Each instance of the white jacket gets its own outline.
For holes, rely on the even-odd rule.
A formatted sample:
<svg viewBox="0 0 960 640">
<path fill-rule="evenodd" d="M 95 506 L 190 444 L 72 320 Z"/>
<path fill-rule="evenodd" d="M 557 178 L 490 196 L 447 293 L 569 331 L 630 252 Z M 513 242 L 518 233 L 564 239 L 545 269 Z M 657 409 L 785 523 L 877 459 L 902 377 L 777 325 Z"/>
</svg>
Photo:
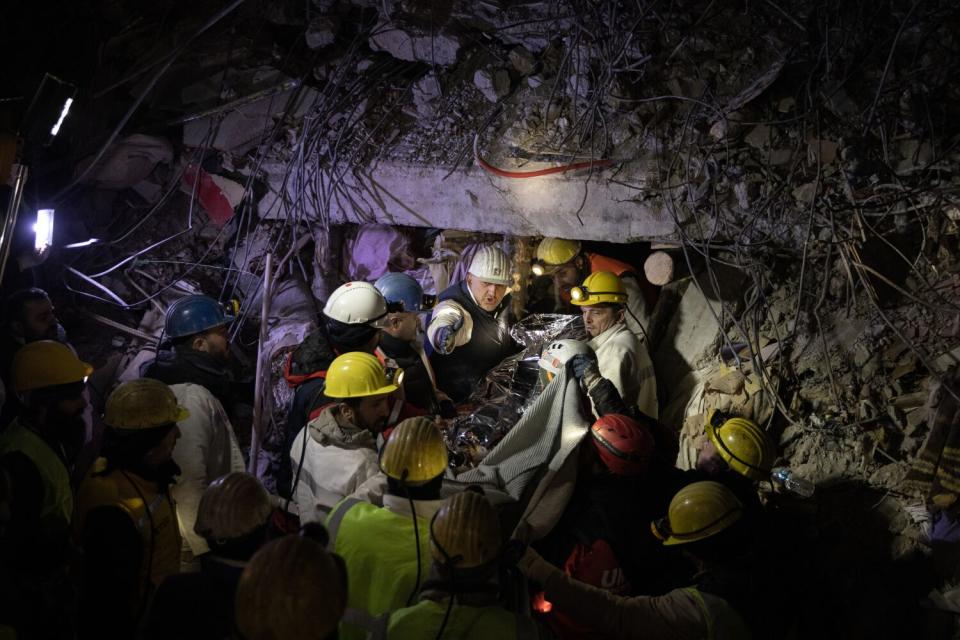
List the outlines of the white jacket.
<svg viewBox="0 0 960 640">
<path fill-rule="evenodd" d="M 178 424 L 181 434 L 173 450 L 173 459 L 180 468 L 181 473 L 171 492 L 174 499 L 182 537 L 193 555 L 197 556 L 209 550 L 205 540 L 193 531 L 201 496 L 205 489 L 214 480 L 233 471 L 245 471 L 245 463 L 232 426 L 222 405 L 210 391 L 203 386 L 191 383 L 183 383 L 170 386 L 177 398 L 178 403 L 189 411 L 189 416 Z"/>
<path fill-rule="evenodd" d="M 379 471 L 378 456 L 374 436 L 368 432 L 369 438 L 362 437 L 364 431 L 354 427 L 343 427 L 338 424 L 334 413 L 335 408 L 331 406 L 324 409 L 318 417 L 308 423 L 296 436 L 289 453 L 295 479 L 299 467 L 299 474 L 293 496 L 297 505 L 301 522 L 324 522 L 328 514 L 339 501 L 346 497 L 354 497 L 379 505 L 386 487 L 386 477 Z M 304 449 L 304 438 L 306 443 L 303 465 L 299 466 Z"/>
<path fill-rule="evenodd" d="M 614 384 L 628 406 L 638 406 L 641 411 L 655 419 L 658 419 L 658 410 L 656 381 L 652 362 L 645 346 L 628 328 L 625 323 L 620 322 L 589 341 L 589 345 L 596 353 L 600 374 Z"/>
</svg>

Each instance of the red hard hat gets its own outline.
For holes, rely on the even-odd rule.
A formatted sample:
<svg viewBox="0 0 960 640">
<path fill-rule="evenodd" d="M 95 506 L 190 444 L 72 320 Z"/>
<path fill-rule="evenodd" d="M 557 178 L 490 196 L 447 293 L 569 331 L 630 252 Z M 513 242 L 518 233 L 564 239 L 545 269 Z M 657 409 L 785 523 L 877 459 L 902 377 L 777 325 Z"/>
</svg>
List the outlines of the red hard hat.
<svg viewBox="0 0 960 640">
<path fill-rule="evenodd" d="M 618 414 L 608 414 L 598 419 L 591 428 L 592 441 L 602 461 L 613 474 L 627 476 L 641 475 L 648 470 L 654 447 L 654 438 L 647 428 L 629 417 Z"/>
</svg>

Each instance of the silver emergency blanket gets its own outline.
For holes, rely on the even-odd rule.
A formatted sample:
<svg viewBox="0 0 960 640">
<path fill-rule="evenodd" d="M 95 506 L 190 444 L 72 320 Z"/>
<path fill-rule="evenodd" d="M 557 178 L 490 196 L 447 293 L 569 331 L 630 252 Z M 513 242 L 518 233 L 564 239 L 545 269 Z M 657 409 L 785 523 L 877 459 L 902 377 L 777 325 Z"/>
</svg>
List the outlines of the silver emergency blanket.
<svg viewBox="0 0 960 640">
<path fill-rule="evenodd" d="M 453 467 L 459 471 L 474 467 L 481 462 L 500 441 L 517 423 L 536 400 L 541 390 L 538 381 L 538 361 L 544 345 L 558 338 L 587 339 L 581 316 L 554 314 L 538 314 L 529 316 L 511 327 L 511 336 L 525 347 L 522 352 L 508 358 L 488 373 L 484 381 L 474 392 L 465 404 L 472 408 L 471 412 L 456 419 L 445 433 Z"/>
<path fill-rule="evenodd" d="M 455 475 L 452 469 L 448 471 L 443 490 L 444 495 L 450 495 L 472 484 L 481 485 L 494 503 L 518 502 L 531 494 L 528 488 L 534 482 L 540 484 L 533 493 L 536 500 L 541 499 L 555 474 L 559 472 L 590 427 L 589 408 L 584 408 L 578 381 L 563 370 L 543 391 L 519 420 L 476 467 Z M 564 496 L 557 504 L 564 504 L 568 496 Z M 536 506 L 531 502 L 528 511 Z"/>
</svg>

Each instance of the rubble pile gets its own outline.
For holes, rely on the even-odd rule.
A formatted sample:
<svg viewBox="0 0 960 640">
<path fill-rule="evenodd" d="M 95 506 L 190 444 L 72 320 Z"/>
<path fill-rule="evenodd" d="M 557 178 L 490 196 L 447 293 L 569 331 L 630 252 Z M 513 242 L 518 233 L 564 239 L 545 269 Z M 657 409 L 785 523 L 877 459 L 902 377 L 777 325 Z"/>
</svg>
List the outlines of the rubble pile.
<svg viewBox="0 0 960 640">
<path fill-rule="evenodd" d="M 65 282 L 116 320 L 135 327 L 146 307 L 171 287 L 224 293 L 241 301 L 245 320 L 255 322 L 265 251 L 283 260 L 279 273 L 296 307 L 323 298 L 340 267 L 339 222 L 393 224 L 376 213 L 392 195 L 377 182 L 387 164 L 434 168 L 451 180 L 486 163 L 507 172 L 603 160 L 567 179 L 626 189 L 624 219 L 641 203 L 672 230 L 661 237 L 631 237 L 617 227 L 609 241 L 658 241 L 675 266 L 649 329 L 666 406 L 661 416 L 682 435 L 681 462 L 691 465 L 705 415 L 714 407 L 752 417 L 777 437 L 784 462 L 817 484 L 824 497 L 818 521 L 824 531 L 855 501 L 878 495 L 864 521 L 879 520 L 891 538 L 876 554 L 898 559 L 929 552 L 923 543 L 930 524 L 921 507 L 935 498 L 950 509 L 958 496 L 917 478 L 939 404 L 960 391 L 951 371 L 960 361 L 960 130 L 953 115 L 960 93 L 952 72 L 960 63 L 957 9 L 952 1 L 822 3 L 800 0 L 742 4 L 696 0 L 665 3 L 420 0 L 266 0 L 233 17 L 185 52 L 153 88 L 147 84 L 156 49 L 182 41 L 200 19 L 165 22 L 152 43 L 119 37 L 104 47 L 104 92 L 88 109 L 147 91 L 134 134 L 118 140 L 84 178 L 87 188 L 76 202 L 90 236 L 109 240 L 75 252 Z M 446 279 L 458 257 L 439 249 L 426 270 Z M 275 373 L 309 320 L 271 351 Z M 587 197 L 553 214 L 576 223 Z M 492 186 L 505 200 L 516 179 L 490 176 Z M 471 192 L 475 207 L 496 209 L 502 202 L 483 202 Z"/>
</svg>

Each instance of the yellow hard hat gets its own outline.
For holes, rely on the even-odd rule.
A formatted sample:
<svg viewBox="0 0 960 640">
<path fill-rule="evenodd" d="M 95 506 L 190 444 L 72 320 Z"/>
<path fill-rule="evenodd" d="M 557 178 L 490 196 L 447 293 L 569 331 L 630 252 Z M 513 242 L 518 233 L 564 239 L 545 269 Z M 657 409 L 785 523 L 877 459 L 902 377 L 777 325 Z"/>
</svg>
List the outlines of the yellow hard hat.
<svg viewBox="0 0 960 640">
<path fill-rule="evenodd" d="M 456 494 L 446 500 L 435 515 L 431 523 L 431 545 L 433 558 L 440 564 L 460 569 L 465 569 L 481 566 L 490 563 L 498 557 L 501 547 L 501 536 L 498 516 L 494 508 L 486 497 L 473 491 L 467 490 Z"/>
<path fill-rule="evenodd" d="M 726 418 L 721 412 L 713 411 L 708 416 L 705 427 L 706 434 L 720 456 L 733 470 L 753 480 L 762 480 L 769 477 L 776 454 L 773 444 L 764 432 L 752 421 L 740 417 Z"/>
<path fill-rule="evenodd" d="M 70 348 L 62 343 L 51 340 L 42 340 L 29 343 L 19 349 L 14 356 L 11 367 L 14 388 L 16 392 L 24 392 L 43 388 L 83 382 L 93 371 L 93 367 L 79 359 Z"/>
<path fill-rule="evenodd" d="M 543 275 L 548 269 L 563 265 L 575 258 L 581 252 L 581 245 L 580 241 L 557 238 L 544 238 L 537 247 L 536 254 L 532 269 L 536 275 Z"/>
<path fill-rule="evenodd" d="M 448 465 L 448 453 L 438 426 L 429 419 L 422 417 L 414 417 L 400 422 L 390 435 L 381 452 L 380 467 L 384 474 L 391 478 L 402 481 L 411 486 L 423 485 L 441 475 Z"/>
<path fill-rule="evenodd" d="M 586 277 L 580 287 L 571 288 L 571 301 L 574 305 L 583 306 L 589 306 L 602 303 L 609 303 L 626 304 L 628 297 L 626 290 L 620 278 L 615 273 L 604 271 L 597 271 Z"/>
<path fill-rule="evenodd" d="M 689 543 L 708 538 L 726 529 L 742 517 L 744 512 L 743 506 L 730 489 L 715 481 L 703 481 L 690 484 L 676 493 L 670 503 L 668 511 L 668 525 L 669 535 L 663 544 L 669 546 Z"/>
<path fill-rule="evenodd" d="M 179 405 L 176 397 L 168 385 L 155 379 L 144 378 L 126 382 L 118 386 L 107 399 L 103 421 L 107 426 L 117 429 L 133 430 L 148 429 L 178 422 L 186 419 L 189 415 L 188 411 Z"/>
<path fill-rule="evenodd" d="M 388 380 L 383 366 L 375 356 L 364 352 L 350 352 L 339 356 L 331 363 L 327 371 L 324 394 L 331 398 L 357 398 L 382 395 L 394 392 L 398 389 L 398 385 Z M 402 374 L 396 374 L 393 379 L 399 383 Z"/>
<path fill-rule="evenodd" d="M 269 494 L 257 478 L 249 474 L 241 472 L 232 472 L 215 480 L 204 490 L 199 505 L 194 530 L 197 534 L 210 540 L 222 541 L 240 538 L 265 525 L 271 516 L 272 510 Z"/>
<path fill-rule="evenodd" d="M 258 550 L 244 569 L 237 586 L 235 600 L 235 620 L 237 629 L 245 640 L 274 640 L 278 638 L 299 638 L 303 640 L 324 640 L 335 630 L 346 608 L 347 594 L 346 576 L 342 562 L 312 538 L 289 535 L 268 543 Z"/>
</svg>

